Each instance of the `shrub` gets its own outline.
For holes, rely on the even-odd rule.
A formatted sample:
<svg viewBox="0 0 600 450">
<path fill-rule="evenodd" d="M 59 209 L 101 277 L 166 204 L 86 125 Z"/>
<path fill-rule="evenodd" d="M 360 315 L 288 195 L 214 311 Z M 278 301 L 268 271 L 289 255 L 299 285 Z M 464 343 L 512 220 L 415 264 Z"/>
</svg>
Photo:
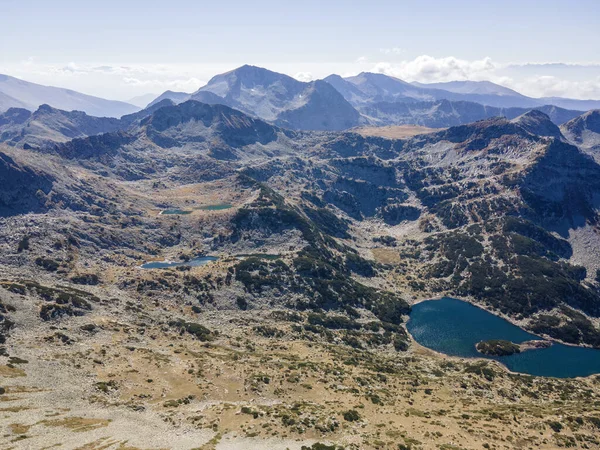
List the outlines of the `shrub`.
<svg viewBox="0 0 600 450">
<path fill-rule="evenodd" d="M 97 285 L 99 282 L 99 277 L 95 274 L 80 274 L 74 276 L 70 279 L 73 283 L 77 284 L 88 285 Z"/>
<path fill-rule="evenodd" d="M 181 333 L 186 332 L 193 335 L 198 339 L 203 342 L 210 341 L 214 339 L 214 333 L 207 328 L 202 325 L 195 323 L 188 322 L 181 320 L 169 322 L 170 327 L 171 326 L 179 329 Z"/>
<path fill-rule="evenodd" d="M 17 252 L 20 253 L 24 251 L 25 250 L 29 250 L 30 246 L 30 238 L 29 236 L 25 236 L 19 241 Z"/>
<path fill-rule="evenodd" d="M 359 413 L 355 410 L 348 410 L 343 413 L 343 417 L 346 421 L 350 422 L 359 421 L 360 417 Z"/>
<path fill-rule="evenodd" d="M 60 264 L 60 263 L 51 259 L 41 257 L 37 257 L 35 261 L 36 264 L 41 267 L 48 271 L 55 271 L 59 268 Z"/>
<path fill-rule="evenodd" d="M 248 304 L 247 300 L 243 297 L 237 297 L 236 300 L 236 304 L 239 309 L 244 311 L 248 309 Z"/>
<path fill-rule="evenodd" d="M 550 421 L 552 422 L 548 422 L 549 427 L 555 432 L 558 433 L 563 429 L 563 425 L 560 422 L 556 421 Z"/>
</svg>

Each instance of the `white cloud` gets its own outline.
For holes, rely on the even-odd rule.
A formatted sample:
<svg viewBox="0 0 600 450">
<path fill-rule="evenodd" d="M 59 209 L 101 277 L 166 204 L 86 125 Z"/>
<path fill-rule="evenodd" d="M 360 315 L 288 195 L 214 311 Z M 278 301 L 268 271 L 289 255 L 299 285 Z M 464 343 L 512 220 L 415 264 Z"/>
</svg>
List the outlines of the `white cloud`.
<svg viewBox="0 0 600 450">
<path fill-rule="evenodd" d="M 310 72 L 298 72 L 292 77 L 300 81 L 305 82 L 309 82 L 313 80 L 314 78 L 312 73 Z"/>
<path fill-rule="evenodd" d="M 463 59 L 451 56 L 438 58 L 423 54 L 412 59 L 398 56 L 401 49 L 377 49 L 378 61 L 372 54 L 343 62 L 318 62 L 288 63 L 261 61 L 255 64 L 280 72 L 289 74 L 302 81 L 310 81 L 335 73 L 345 76 L 355 75 L 363 71 L 379 72 L 408 81 L 439 82 L 458 80 L 488 80 L 516 90 L 526 95 L 537 97 L 546 96 L 558 96 L 583 99 L 600 99 L 600 65 L 593 63 L 578 64 L 574 63 L 501 63 L 488 57 L 472 60 Z M 63 87 L 107 98 L 127 99 L 149 93 L 161 93 L 167 89 L 188 92 L 193 92 L 203 85 L 213 76 L 236 67 L 235 63 L 205 64 L 123 64 L 108 62 L 93 63 L 67 62 L 52 64 L 42 63 L 31 57 L 17 62 L 0 62 L 0 72 L 37 83 Z"/>
<path fill-rule="evenodd" d="M 437 58 L 427 55 L 422 55 L 410 60 L 404 60 L 399 62 L 383 61 L 371 65 L 370 71 L 396 77 L 409 82 L 416 81 L 427 83 L 468 80 L 477 81 L 490 81 L 513 89 L 525 95 L 536 97 L 558 96 L 580 99 L 600 99 L 600 65 L 596 64 L 529 63 L 523 64 L 503 64 L 493 61 L 490 57 L 474 60 L 468 60 L 452 57 Z"/>
<path fill-rule="evenodd" d="M 471 61 L 459 59 L 454 57 L 436 58 L 426 55 L 422 55 L 412 60 L 404 61 L 398 63 L 384 62 L 378 62 L 371 71 L 392 76 L 408 81 L 433 82 L 439 82 L 459 80 L 479 80 L 488 79 L 497 70 L 498 66 L 488 57 L 478 60 Z"/>
<path fill-rule="evenodd" d="M 17 63 L 7 64 L 0 63 L 0 73 L 4 73 L 36 83 L 67 88 L 82 92 L 107 98 L 115 98 L 124 100 L 149 93 L 161 93 L 168 89 L 187 92 L 194 92 L 216 73 L 222 72 L 221 68 L 216 69 L 210 66 L 194 65 L 169 65 L 147 64 L 126 65 L 118 64 L 97 64 L 70 62 L 65 64 L 49 64 L 39 63 L 32 58 Z"/>
<path fill-rule="evenodd" d="M 513 84 L 514 89 L 534 97 L 568 97 L 582 99 L 600 99 L 600 76 L 587 80 L 580 81 L 578 80 L 569 80 L 554 76 L 544 75 L 526 78 Z"/>
</svg>

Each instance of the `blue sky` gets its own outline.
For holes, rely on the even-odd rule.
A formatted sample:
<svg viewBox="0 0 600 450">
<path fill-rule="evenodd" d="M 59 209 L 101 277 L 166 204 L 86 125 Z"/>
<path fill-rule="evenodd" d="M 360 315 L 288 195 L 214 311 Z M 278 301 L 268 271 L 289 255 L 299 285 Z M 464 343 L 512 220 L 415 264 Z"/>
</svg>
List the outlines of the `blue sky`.
<svg viewBox="0 0 600 450">
<path fill-rule="evenodd" d="M 531 95 L 566 95 L 582 98 L 600 97 L 600 6 L 599 0 L 545 1 L 522 0 L 482 1 L 372 1 L 306 0 L 299 2 L 260 0 L 253 1 L 115 0 L 92 1 L 54 0 L 0 0 L 3 20 L 0 29 L 0 72 L 37 82 L 69 87 L 89 93 L 123 99 L 148 92 L 160 93 L 167 88 L 194 91 L 213 75 L 246 63 L 264 66 L 303 79 L 319 78 L 334 72 L 346 75 L 366 70 L 383 72 L 406 79 L 428 82 L 456 79 L 487 79 L 505 84 Z M 566 66 L 548 66 L 543 63 L 570 63 Z"/>
</svg>

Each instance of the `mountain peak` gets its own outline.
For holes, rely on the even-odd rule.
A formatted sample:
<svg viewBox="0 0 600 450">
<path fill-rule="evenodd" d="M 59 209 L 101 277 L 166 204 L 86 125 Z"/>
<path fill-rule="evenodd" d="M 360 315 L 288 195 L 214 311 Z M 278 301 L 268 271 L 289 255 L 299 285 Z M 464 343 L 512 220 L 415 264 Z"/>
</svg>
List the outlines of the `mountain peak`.
<svg viewBox="0 0 600 450">
<path fill-rule="evenodd" d="M 583 147 L 599 149 L 600 147 L 600 109 L 591 110 L 581 115 L 562 125 L 561 128 L 567 139 Z"/>
<path fill-rule="evenodd" d="M 563 137 L 560 130 L 551 120 L 549 116 L 542 112 L 534 109 L 512 120 L 513 123 L 517 124 L 527 131 L 535 135 L 559 138 Z"/>
<path fill-rule="evenodd" d="M 36 112 L 52 112 L 58 110 L 54 108 L 47 104 L 43 104 L 39 106 Z"/>
</svg>

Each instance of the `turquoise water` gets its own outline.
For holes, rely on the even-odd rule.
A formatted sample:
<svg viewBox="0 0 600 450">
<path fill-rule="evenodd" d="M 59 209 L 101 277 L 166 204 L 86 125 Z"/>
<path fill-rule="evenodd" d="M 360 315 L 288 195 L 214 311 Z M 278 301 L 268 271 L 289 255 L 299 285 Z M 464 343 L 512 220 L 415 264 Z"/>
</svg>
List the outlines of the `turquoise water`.
<svg viewBox="0 0 600 450">
<path fill-rule="evenodd" d="M 173 209 L 167 209 L 160 212 L 161 215 L 185 215 L 190 214 L 193 212 L 189 210 Z"/>
<path fill-rule="evenodd" d="M 509 356 L 493 357 L 480 354 L 475 348 L 475 344 L 482 340 L 497 339 L 508 340 L 517 343 L 540 338 L 484 310 L 462 301 L 450 298 L 444 298 L 440 300 L 432 300 L 419 303 L 413 306 L 407 326 L 408 330 L 418 343 L 433 350 L 452 356 L 494 359 L 504 364 L 512 371 L 533 375 L 565 378 L 591 375 L 600 372 L 600 350 L 569 346 L 557 343 L 550 348 L 531 350 Z"/>
<path fill-rule="evenodd" d="M 182 266 L 195 267 L 205 265 L 211 262 L 218 260 L 218 257 L 208 256 L 203 256 L 186 261 L 182 262 L 161 261 L 155 261 L 146 263 L 140 266 L 143 269 L 155 269 L 168 268 Z"/>
<path fill-rule="evenodd" d="M 220 210 L 229 209 L 233 207 L 231 204 L 217 204 L 213 205 L 206 205 L 198 208 L 201 210 L 213 211 Z"/>
</svg>

